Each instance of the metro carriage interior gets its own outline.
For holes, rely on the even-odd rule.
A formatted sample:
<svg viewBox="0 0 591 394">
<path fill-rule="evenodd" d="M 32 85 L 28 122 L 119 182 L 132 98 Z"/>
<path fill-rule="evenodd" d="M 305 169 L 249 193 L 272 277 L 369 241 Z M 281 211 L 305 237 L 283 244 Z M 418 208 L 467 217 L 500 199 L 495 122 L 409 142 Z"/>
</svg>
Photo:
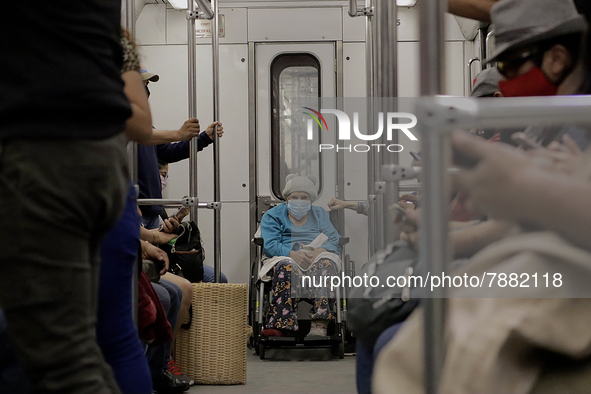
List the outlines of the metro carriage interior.
<svg viewBox="0 0 591 394">
<path fill-rule="evenodd" d="M 129 46 L 137 55 L 141 103 L 148 103 L 153 134 L 178 136 L 146 144 L 130 138 L 125 155 L 133 185 L 121 220 L 140 211 L 142 258 L 135 256 L 131 289 L 130 311 L 140 339 L 144 372 L 152 383 L 135 387 L 129 370 L 99 354 L 117 388 L 94 392 L 89 372 L 78 382 L 53 376 L 62 387 L 43 377 L 48 365 L 37 366 L 19 353 L 29 351 L 11 324 L 18 306 L 10 297 L 0 298 L 0 393 L 64 392 L 187 393 L 586 393 L 591 385 L 590 291 L 591 263 L 590 157 L 591 53 L 587 34 L 591 11 L 584 0 L 121 0 L 121 19 Z M 12 139 L 0 120 L 0 182 L 13 174 L 1 156 L 4 140 L 9 157 Z M 159 163 L 160 183 L 146 183 L 148 144 L 151 164 Z M 5 185 L 0 195 L 0 216 L 15 201 Z M 99 287 L 97 341 L 101 343 L 101 299 L 104 289 Z M 125 90 L 135 119 L 138 106 L 129 90 Z M 125 238 L 114 231 L 106 239 L 123 244 Z M 157 252 L 144 250 L 144 243 L 160 246 Z M 166 329 L 155 327 L 158 314 Z M 4 88 L 0 81 L 0 114 Z M 171 262 L 168 271 L 158 264 Z"/>
</svg>

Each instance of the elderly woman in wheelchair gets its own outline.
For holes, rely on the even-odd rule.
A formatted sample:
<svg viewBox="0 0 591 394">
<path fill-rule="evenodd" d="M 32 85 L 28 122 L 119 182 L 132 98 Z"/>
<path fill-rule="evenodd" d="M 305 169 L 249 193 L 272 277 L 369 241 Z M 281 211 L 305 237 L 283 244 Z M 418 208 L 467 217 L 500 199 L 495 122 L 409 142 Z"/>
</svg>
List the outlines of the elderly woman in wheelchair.
<svg viewBox="0 0 591 394">
<path fill-rule="evenodd" d="M 334 292 L 326 287 L 318 285 L 322 278 L 338 274 L 341 262 L 339 257 L 341 250 L 339 243 L 339 234 L 330 222 L 328 214 L 323 208 L 311 205 L 317 196 L 316 178 L 288 175 L 283 193 L 286 198 L 285 202 L 267 211 L 261 220 L 261 235 L 264 241 L 264 259 L 261 275 L 272 276 L 272 295 L 267 316 L 268 322 L 262 336 L 288 336 L 298 330 L 297 307 L 300 298 L 308 298 L 313 304 L 309 314 L 312 321 L 310 332 L 306 338 L 313 339 L 326 337 L 329 321 L 335 318 Z M 312 279 L 306 281 L 307 288 L 301 284 L 304 275 Z"/>
</svg>

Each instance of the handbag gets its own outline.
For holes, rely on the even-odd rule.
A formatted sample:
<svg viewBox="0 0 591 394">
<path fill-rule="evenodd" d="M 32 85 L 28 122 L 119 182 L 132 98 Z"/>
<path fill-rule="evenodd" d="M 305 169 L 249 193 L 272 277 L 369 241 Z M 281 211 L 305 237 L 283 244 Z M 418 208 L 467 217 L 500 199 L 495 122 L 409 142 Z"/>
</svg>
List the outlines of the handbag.
<svg viewBox="0 0 591 394">
<path fill-rule="evenodd" d="M 155 262 L 151 260 L 143 260 L 141 265 L 143 273 L 145 273 L 150 281 L 154 283 L 157 283 L 160 279 L 160 272 L 163 268 L 163 264 L 161 265 L 160 265 Z"/>
<path fill-rule="evenodd" d="M 384 249 L 376 253 L 370 262 L 363 267 L 361 276 L 378 277 L 381 284 L 375 287 L 353 287 L 349 293 L 347 322 L 356 337 L 371 349 L 381 333 L 389 327 L 405 320 L 418 305 L 420 301 L 417 293 L 420 289 L 409 286 L 416 282 L 409 277 L 421 276 L 424 281 L 426 274 L 426 268 L 423 262 L 417 258 L 417 254 L 406 242 L 401 240 L 390 244 Z M 386 285 L 388 277 L 401 277 L 405 277 L 406 287 L 390 287 Z"/>
<path fill-rule="evenodd" d="M 175 232 L 179 236 L 168 243 L 159 246 L 167 253 L 169 260 L 169 271 L 183 277 L 193 283 L 198 283 L 203 280 L 204 272 L 203 266 L 204 256 L 204 252 L 199 229 L 194 221 L 188 221 L 180 224 Z"/>
</svg>

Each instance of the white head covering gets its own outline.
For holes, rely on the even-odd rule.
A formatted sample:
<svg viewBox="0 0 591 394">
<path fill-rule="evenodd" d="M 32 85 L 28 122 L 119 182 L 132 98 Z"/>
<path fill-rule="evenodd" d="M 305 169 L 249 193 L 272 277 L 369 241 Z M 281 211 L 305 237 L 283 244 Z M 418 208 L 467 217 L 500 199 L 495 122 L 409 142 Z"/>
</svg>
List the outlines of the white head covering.
<svg viewBox="0 0 591 394">
<path fill-rule="evenodd" d="M 306 176 L 298 176 L 291 174 L 286 177 L 286 184 L 283 190 L 283 196 L 287 198 L 291 193 L 296 192 L 304 192 L 308 194 L 313 203 L 318 197 L 318 188 L 317 184 L 318 182 L 316 178 L 312 176 L 304 177 Z"/>
</svg>

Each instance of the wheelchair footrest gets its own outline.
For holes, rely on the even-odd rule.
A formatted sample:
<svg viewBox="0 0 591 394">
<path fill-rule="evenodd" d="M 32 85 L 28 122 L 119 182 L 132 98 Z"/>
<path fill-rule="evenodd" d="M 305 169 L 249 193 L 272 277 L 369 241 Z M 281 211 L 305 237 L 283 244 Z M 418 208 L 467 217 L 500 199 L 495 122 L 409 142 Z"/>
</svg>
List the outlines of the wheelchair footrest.
<svg viewBox="0 0 591 394">
<path fill-rule="evenodd" d="M 260 339 L 264 342 L 296 342 L 296 339 L 298 338 L 286 336 L 288 337 L 266 337 Z"/>
<path fill-rule="evenodd" d="M 323 337 L 314 337 L 310 338 L 306 337 L 303 338 L 303 343 L 307 344 L 310 343 L 315 343 L 340 342 L 341 340 L 340 336 L 336 333 L 335 335 Z"/>
</svg>

